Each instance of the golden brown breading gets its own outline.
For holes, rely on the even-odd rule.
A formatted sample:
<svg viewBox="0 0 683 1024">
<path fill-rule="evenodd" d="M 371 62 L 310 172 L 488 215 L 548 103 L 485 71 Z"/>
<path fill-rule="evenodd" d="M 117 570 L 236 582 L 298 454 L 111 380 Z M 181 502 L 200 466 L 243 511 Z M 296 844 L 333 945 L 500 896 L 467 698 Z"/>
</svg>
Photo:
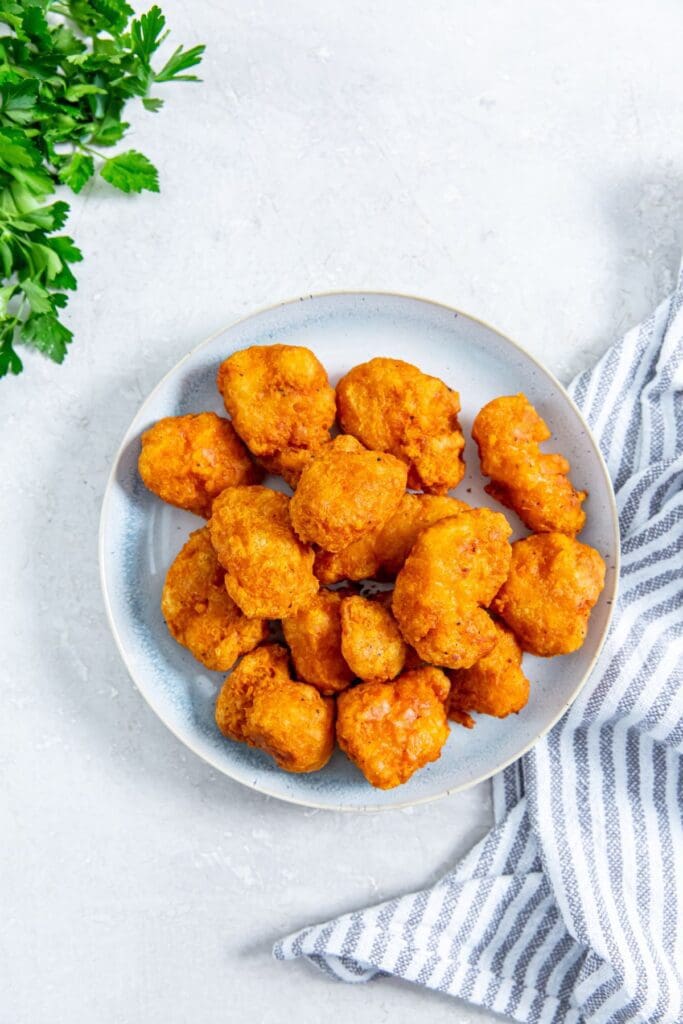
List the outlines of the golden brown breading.
<svg viewBox="0 0 683 1024">
<path fill-rule="evenodd" d="M 347 688 L 354 678 L 354 674 L 344 659 L 342 652 L 341 615 L 342 595 L 337 592 L 321 589 L 307 606 L 282 622 L 285 639 L 290 648 L 297 675 L 301 680 L 317 687 L 322 693 L 331 694 Z"/>
<path fill-rule="evenodd" d="M 422 530 L 445 518 L 458 514 L 471 508 L 467 504 L 453 497 L 427 494 L 407 494 L 403 497 L 397 510 L 379 534 L 376 545 L 377 556 L 383 576 L 394 577 L 398 574 Z"/>
<path fill-rule="evenodd" d="M 290 448 L 270 456 L 264 456 L 259 460 L 260 464 L 268 473 L 281 476 L 293 490 L 297 487 L 302 471 L 312 460 L 318 452 L 322 451 L 328 442 L 315 449 L 302 448 L 298 449 Z"/>
<path fill-rule="evenodd" d="M 225 585 L 231 597 L 249 617 L 276 619 L 291 615 L 310 602 L 318 589 L 318 582 L 312 571 L 314 551 L 298 539 L 292 529 L 289 516 L 289 498 L 285 495 L 262 486 L 228 488 L 215 500 L 209 526 L 212 542 L 220 562 L 226 570 Z"/>
<path fill-rule="evenodd" d="M 192 533 L 168 570 L 162 593 L 161 610 L 170 632 L 177 642 L 184 646 L 209 669 L 223 671 L 230 669 L 239 656 L 250 651 L 268 635 L 267 623 L 263 619 L 246 618 L 227 592 L 224 583 L 225 572 L 218 561 L 210 540 L 208 526 Z"/>
<path fill-rule="evenodd" d="M 289 772 L 300 773 L 320 770 L 328 762 L 334 747 L 334 702 L 321 695 L 315 687 L 290 679 L 288 653 L 283 647 L 269 644 L 245 656 L 225 681 L 216 703 L 216 722 L 221 732 L 227 737 L 261 749 L 273 757 L 279 767 Z"/>
<path fill-rule="evenodd" d="M 438 522 L 421 532 L 396 580 L 393 599 L 393 610 L 404 638 L 425 661 L 455 669 L 469 667 L 492 650 L 496 639 L 496 632 L 490 618 L 482 608 L 488 606 L 508 574 L 511 552 L 508 538 L 512 530 L 503 515 L 484 508 L 466 511 Z"/>
<path fill-rule="evenodd" d="M 581 647 L 586 635 L 590 613 L 604 587 L 605 563 L 597 550 L 561 533 L 542 533 L 519 540 L 512 547 L 512 559 L 509 576 L 492 603 L 492 609 L 502 617 L 514 632 L 523 650 L 544 657 L 570 653 Z"/>
<path fill-rule="evenodd" d="M 315 552 L 314 573 L 321 583 L 333 584 L 345 579 L 353 581 L 368 579 L 379 575 L 379 565 L 376 552 L 376 543 L 378 530 L 368 532 L 337 553 L 320 549 Z"/>
<path fill-rule="evenodd" d="M 562 455 L 541 453 L 538 443 L 550 439 L 551 433 L 546 424 L 523 394 L 495 398 L 479 412 L 473 424 L 472 435 L 479 448 L 482 473 L 492 479 L 486 490 L 491 496 L 516 512 L 525 525 L 534 532 L 561 532 L 574 537 L 585 524 L 585 513 L 581 506 L 587 493 L 576 491 L 568 477 L 570 464 Z"/>
<path fill-rule="evenodd" d="M 491 652 L 470 668 L 447 672 L 451 682 L 449 702 L 449 717 L 470 729 L 475 723 L 469 712 L 479 713 L 503 718 L 512 713 L 517 713 L 527 704 L 529 693 L 529 682 L 522 669 L 522 652 L 512 632 L 505 626 L 493 620 L 497 636 L 495 645 Z"/>
<path fill-rule="evenodd" d="M 217 384 L 237 432 L 254 454 L 263 461 L 269 471 L 280 473 L 291 483 L 295 483 L 307 457 L 306 452 L 319 450 L 329 439 L 329 430 L 335 418 L 335 395 L 324 368 L 313 353 L 305 347 L 275 344 L 266 346 L 255 346 L 236 352 L 222 363 L 218 371 Z"/>
<path fill-rule="evenodd" d="M 406 657 L 406 645 L 402 638 L 396 622 L 388 607 L 381 601 L 368 599 L 361 596 L 351 596 L 343 599 L 341 606 L 341 651 L 346 662 L 355 675 L 364 681 L 385 681 L 393 679 L 403 670 Z"/>
<path fill-rule="evenodd" d="M 318 578 L 324 583 L 334 583 L 343 579 L 360 580 L 379 575 L 382 579 L 395 577 L 402 566 L 420 531 L 435 522 L 469 508 L 467 504 L 451 497 L 420 494 L 404 493 L 396 510 L 382 527 L 367 533 L 350 545 L 337 553 L 322 550 L 316 552 L 314 570 Z"/>
<path fill-rule="evenodd" d="M 404 461 L 409 466 L 408 487 L 436 494 L 445 494 L 462 480 L 465 468 L 462 456 L 464 441 L 458 419 L 460 408 L 459 395 L 437 378 L 426 375 L 413 365 L 397 359 L 376 358 L 355 367 L 337 385 L 337 406 L 339 419 L 344 431 L 355 436 L 369 448 L 389 452 Z"/>
<path fill-rule="evenodd" d="M 228 486 L 257 483 L 263 474 L 253 463 L 245 447 L 228 420 L 210 412 L 195 414 L 160 419 L 142 435 L 142 446 L 138 464 L 139 471 L 145 485 L 164 501 L 206 518 L 210 517 L 212 500 Z"/>
<path fill-rule="evenodd" d="M 338 551 L 347 546 L 363 534 L 383 524 L 396 508 L 405 489 L 407 470 L 401 461 L 386 453 L 368 451 L 352 437 L 337 436 L 304 470 L 290 505 L 290 514 L 293 527 L 301 540 L 317 544 L 329 551 Z"/>
<path fill-rule="evenodd" d="M 444 673 L 431 666 L 405 673 L 392 683 L 366 682 L 347 690 L 339 696 L 337 704 L 337 739 L 340 747 L 359 768 L 372 785 L 381 789 L 389 789 L 404 783 L 425 764 L 437 760 L 449 734 L 445 703 L 448 697 L 449 683 Z"/>
</svg>

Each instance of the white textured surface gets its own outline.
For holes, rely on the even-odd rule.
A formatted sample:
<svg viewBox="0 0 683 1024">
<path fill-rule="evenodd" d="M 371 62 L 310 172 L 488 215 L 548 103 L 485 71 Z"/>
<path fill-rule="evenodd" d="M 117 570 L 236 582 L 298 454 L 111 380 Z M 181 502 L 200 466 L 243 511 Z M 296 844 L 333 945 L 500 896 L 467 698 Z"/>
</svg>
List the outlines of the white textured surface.
<svg viewBox="0 0 683 1024">
<path fill-rule="evenodd" d="M 668 292 L 681 239 L 683 140 L 679 127 L 682 12 L 674 0 L 647 5 L 539 0 L 513 3 L 304 1 L 293 4 L 167 0 L 165 7 L 178 42 L 209 41 L 203 86 L 171 89 L 162 115 L 140 117 L 134 141 L 162 167 L 162 195 L 137 199 L 115 198 L 99 186 L 75 201 L 70 228 L 87 254 L 69 316 L 78 340 L 63 368 L 28 358 L 25 376 L 0 384 L 3 435 L 0 545 L 3 703 L 0 719 L 0 956 L 0 1021 L 177 1024 L 190 1020 L 311 1020 L 321 1003 L 329 1019 L 481 1022 L 490 1016 L 387 980 L 354 989 L 331 983 L 306 966 L 271 963 L 269 943 L 284 930 L 418 886 L 438 876 L 485 831 L 491 815 L 487 786 L 417 810 L 372 817 L 337 816 L 270 802 L 215 774 L 181 747 L 148 710 L 128 679 L 106 628 L 99 592 L 95 545 L 99 503 L 110 459 L 140 400 L 194 342 L 257 306 L 305 292 L 364 287 L 420 293 L 462 307 L 513 335 L 566 380 Z"/>
</svg>

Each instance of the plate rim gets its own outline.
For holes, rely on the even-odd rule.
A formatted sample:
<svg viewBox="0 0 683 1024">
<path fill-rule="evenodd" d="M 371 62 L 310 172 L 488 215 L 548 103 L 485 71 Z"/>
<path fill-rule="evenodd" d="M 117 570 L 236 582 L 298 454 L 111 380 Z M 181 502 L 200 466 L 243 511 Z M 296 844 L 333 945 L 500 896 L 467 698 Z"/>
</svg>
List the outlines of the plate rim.
<svg viewBox="0 0 683 1024">
<path fill-rule="evenodd" d="M 137 408 L 114 455 L 102 496 L 98 533 L 98 555 L 100 587 L 109 628 L 129 677 L 148 706 L 179 742 L 201 760 L 231 780 L 263 796 L 291 804 L 330 812 L 359 813 L 378 813 L 400 810 L 430 803 L 469 789 L 492 778 L 519 760 L 549 733 L 575 701 L 592 674 L 610 632 L 618 596 L 621 570 L 621 540 L 617 505 L 611 478 L 598 443 L 583 414 L 565 387 L 554 374 L 521 344 L 488 322 L 447 303 L 408 293 L 379 290 L 342 290 L 306 294 L 283 300 L 258 308 L 218 329 L 187 351 L 160 379 Z M 441 309 L 477 323 L 502 338 L 527 359 L 562 392 L 584 429 L 606 483 L 613 538 L 616 542 L 612 591 L 606 595 L 609 601 L 605 624 L 591 661 L 559 712 L 517 753 L 492 769 L 471 780 L 449 787 L 437 793 L 385 805 L 330 804 L 272 791 L 238 777 L 210 755 L 201 751 L 172 725 L 154 703 L 134 673 L 116 623 L 108 589 L 105 567 L 105 523 L 120 461 L 130 441 L 133 424 L 167 381 L 195 354 L 226 332 L 256 317 L 288 306 L 320 299 L 332 299 L 344 296 L 354 298 L 365 296 L 389 299 L 406 299 Z"/>
</svg>

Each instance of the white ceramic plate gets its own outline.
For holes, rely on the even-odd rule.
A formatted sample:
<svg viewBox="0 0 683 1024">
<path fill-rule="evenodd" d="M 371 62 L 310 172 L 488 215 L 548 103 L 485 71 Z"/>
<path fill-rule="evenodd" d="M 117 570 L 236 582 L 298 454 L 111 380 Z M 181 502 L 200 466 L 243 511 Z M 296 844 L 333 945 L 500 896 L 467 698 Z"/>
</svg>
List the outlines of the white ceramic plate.
<svg viewBox="0 0 683 1024">
<path fill-rule="evenodd" d="M 427 801 L 481 781 L 517 758 L 553 725 L 572 702 L 592 669 L 607 631 L 617 586 L 619 549 L 616 509 L 606 467 L 581 415 L 557 381 L 521 348 L 488 326 L 452 309 L 425 300 L 388 294 L 354 293 L 313 296 L 273 307 L 229 327 L 191 352 L 164 378 L 141 407 L 121 445 L 106 490 L 101 518 L 100 557 L 104 598 L 113 633 L 132 678 L 162 721 L 193 751 L 225 774 L 265 794 L 316 807 L 335 809 L 377 809 Z M 215 385 L 216 368 L 231 353 L 250 345 L 276 342 L 308 346 L 321 359 L 334 383 L 353 366 L 378 355 L 401 358 L 444 380 L 460 392 L 468 471 L 456 494 L 466 502 L 500 508 L 486 496 L 470 431 L 475 413 L 492 397 L 524 391 L 554 432 L 548 450 L 555 446 L 571 460 L 573 483 L 589 491 L 586 526 L 580 538 L 598 549 L 607 562 L 606 586 L 591 618 L 587 639 L 581 650 L 570 656 L 544 660 L 525 655 L 525 670 L 532 683 L 529 704 L 520 714 L 501 721 L 480 715 L 473 731 L 455 725 L 439 760 L 416 774 L 406 785 L 386 792 L 374 789 L 338 750 L 323 772 L 293 776 L 280 771 L 266 754 L 223 738 L 214 724 L 214 702 L 223 677 L 205 669 L 169 636 L 160 612 L 160 598 L 165 572 L 188 535 L 202 521 L 159 501 L 143 486 L 136 469 L 142 431 L 162 417 L 206 410 L 225 413 Z M 517 537 L 525 534 L 513 513 L 508 514 Z"/>
</svg>

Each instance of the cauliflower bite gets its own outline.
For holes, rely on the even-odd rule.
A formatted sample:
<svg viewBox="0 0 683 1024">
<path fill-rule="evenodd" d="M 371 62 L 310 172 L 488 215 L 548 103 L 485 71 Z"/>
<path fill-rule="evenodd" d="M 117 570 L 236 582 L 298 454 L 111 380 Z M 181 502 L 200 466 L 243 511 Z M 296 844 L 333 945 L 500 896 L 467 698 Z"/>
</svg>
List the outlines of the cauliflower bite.
<svg viewBox="0 0 683 1024">
<path fill-rule="evenodd" d="M 604 587 L 605 563 L 596 550 L 562 533 L 541 533 L 513 543 L 510 573 L 493 602 L 492 608 L 513 630 L 523 650 L 544 657 L 570 653 L 581 647 L 586 635 L 590 613 Z"/>
<path fill-rule="evenodd" d="M 334 583 L 343 579 L 356 580 L 365 579 L 378 575 L 384 578 L 394 578 L 402 566 L 421 530 L 442 518 L 456 514 L 469 508 L 466 504 L 452 497 L 405 493 L 402 497 L 396 510 L 383 526 L 366 534 L 340 552 L 316 551 L 314 567 L 315 573 L 322 583 Z"/>
<path fill-rule="evenodd" d="M 239 656 L 250 651 L 266 638 L 268 632 L 267 625 L 262 619 L 246 618 L 227 592 L 224 583 L 225 572 L 219 563 L 211 543 L 208 526 L 192 533 L 168 570 L 162 594 L 161 609 L 171 635 L 209 669 L 223 671 L 230 669 Z"/>
<path fill-rule="evenodd" d="M 445 704 L 449 691 L 448 679 L 442 671 L 431 666 L 405 673 L 393 682 L 365 682 L 342 693 L 337 701 L 337 739 L 340 747 L 359 768 L 372 785 L 381 789 L 389 789 L 404 783 L 425 764 L 437 760 L 449 734 Z"/>
<path fill-rule="evenodd" d="M 393 679 L 403 670 L 406 657 L 406 646 L 390 610 L 380 601 L 373 601 L 361 596 L 350 596 L 341 601 L 341 650 L 344 658 L 354 675 L 365 681 L 385 681 Z"/>
<path fill-rule="evenodd" d="M 437 378 L 422 373 L 417 367 L 397 359 L 375 358 L 354 368 L 337 385 L 337 411 L 343 430 L 359 439 L 369 448 L 389 452 L 404 461 L 409 467 L 408 486 L 413 489 L 444 495 L 461 481 L 465 470 L 463 459 L 464 439 L 458 420 L 460 405 L 459 395 Z"/>
<path fill-rule="evenodd" d="M 168 503 L 207 518 L 211 515 L 212 500 L 228 486 L 257 483 L 262 474 L 251 460 L 249 454 L 229 421 L 211 412 L 163 418 L 142 434 L 142 447 L 138 463 L 139 473 L 147 488 Z"/>
<path fill-rule="evenodd" d="M 254 346 L 234 353 L 221 364 L 217 377 L 217 384 L 236 431 L 251 450 L 271 472 L 281 473 L 290 484 L 295 484 L 311 453 L 320 449 L 329 439 L 329 430 L 335 418 L 335 395 L 323 366 L 308 348 L 277 344 L 266 346 Z"/>
<path fill-rule="evenodd" d="M 522 652 L 512 632 L 506 626 L 494 621 L 497 639 L 492 651 L 470 668 L 447 672 L 451 682 L 449 702 L 449 717 L 470 729 L 475 723 L 469 712 L 479 713 L 503 718 L 512 713 L 517 713 L 527 704 L 529 693 L 529 681 L 522 670 Z"/>
<path fill-rule="evenodd" d="M 525 525 L 534 532 L 561 532 L 573 537 L 584 527 L 585 515 L 582 505 L 587 493 L 575 490 L 568 477 L 570 464 L 562 455 L 541 453 L 539 443 L 551 437 L 550 430 L 523 394 L 495 398 L 479 412 L 473 424 L 472 435 L 478 446 L 482 473 L 492 479 L 486 490 L 492 497 L 515 511 Z"/>
<path fill-rule="evenodd" d="M 294 680 L 290 677 L 287 651 L 282 646 L 271 645 L 260 648 L 245 656 L 226 679 L 218 697 L 215 715 L 218 728 L 227 737 L 260 749 L 273 757 L 278 766 L 288 772 L 301 773 L 320 770 L 329 760 L 334 748 L 334 702 L 321 695 L 315 687 Z"/>
<path fill-rule="evenodd" d="M 405 490 L 407 470 L 401 461 L 386 453 L 367 450 L 352 437 L 338 436 L 304 469 L 290 505 L 291 522 L 301 541 L 315 543 L 329 551 L 340 551 L 366 532 L 383 525 L 397 507 Z"/>
<path fill-rule="evenodd" d="M 347 688 L 355 676 L 342 655 L 341 615 L 342 595 L 336 592 L 321 589 L 307 606 L 282 622 L 284 637 L 290 648 L 297 676 L 304 681 L 317 687 L 322 693 L 331 694 Z"/>
<path fill-rule="evenodd" d="M 298 539 L 292 529 L 289 516 L 289 498 L 285 495 L 262 486 L 228 488 L 215 500 L 209 526 L 211 539 L 219 561 L 226 571 L 225 585 L 229 594 L 247 616 L 274 619 L 290 616 L 310 602 L 319 588 L 313 572 L 314 551 Z"/>
<path fill-rule="evenodd" d="M 496 628 L 482 607 L 488 606 L 507 577 L 511 559 L 510 526 L 502 514 L 480 507 L 443 519 L 421 532 L 397 578 L 393 598 L 393 610 L 404 638 L 425 661 L 455 669 L 468 668 L 492 650 L 497 638 Z"/>
</svg>

